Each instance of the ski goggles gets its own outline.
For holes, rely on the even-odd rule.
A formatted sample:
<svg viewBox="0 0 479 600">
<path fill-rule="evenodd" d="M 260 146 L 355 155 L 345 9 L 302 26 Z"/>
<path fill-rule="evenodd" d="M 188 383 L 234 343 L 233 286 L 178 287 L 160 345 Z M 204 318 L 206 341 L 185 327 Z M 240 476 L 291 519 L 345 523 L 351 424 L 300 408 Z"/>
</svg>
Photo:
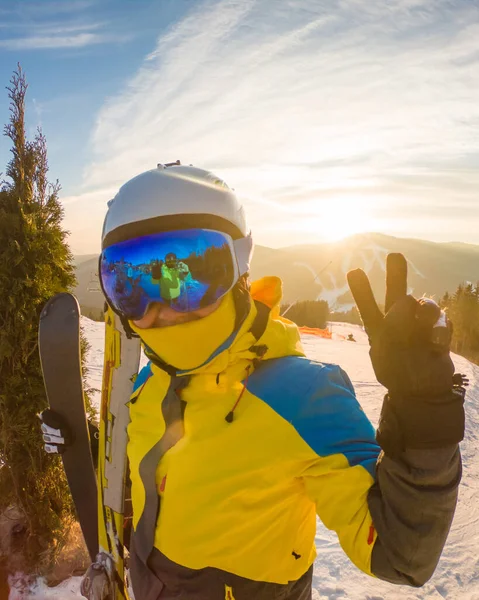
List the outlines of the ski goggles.
<svg viewBox="0 0 479 600">
<path fill-rule="evenodd" d="M 100 259 L 99 273 L 102 290 L 113 309 L 130 320 L 139 320 L 144 316 L 150 304 L 161 303 L 183 313 L 195 311 L 215 303 L 230 290 L 242 275 L 248 272 L 252 245 L 251 235 L 235 240 L 226 233 L 204 229 L 186 229 L 150 234 L 122 241 L 103 249 Z"/>
</svg>

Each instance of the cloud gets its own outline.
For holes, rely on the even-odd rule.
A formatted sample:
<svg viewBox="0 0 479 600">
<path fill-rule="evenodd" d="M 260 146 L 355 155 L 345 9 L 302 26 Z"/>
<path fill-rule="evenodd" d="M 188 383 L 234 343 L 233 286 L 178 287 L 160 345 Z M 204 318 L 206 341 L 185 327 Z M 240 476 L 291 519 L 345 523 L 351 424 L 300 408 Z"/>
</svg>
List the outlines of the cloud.
<svg viewBox="0 0 479 600">
<path fill-rule="evenodd" d="M 0 8 L 0 14 L 11 15 L 24 15 L 28 17 L 44 16 L 77 13 L 90 8 L 95 4 L 95 0 L 69 0 L 66 2 L 63 0 L 42 0 L 37 2 L 23 1 L 20 3 L 10 3 Z"/>
<path fill-rule="evenodd" d="M 331 202 L 355 198 L 372 210 L 380 202 L 400 211 L 401 203 L 425 203 L 431 213 L 430 224 L 441 219 L 439 205 L 452 206 L 459 195 L 463 204 L 477 197 L 477 177 L 464 166 L 477 150 L 479 130 L 479 8 L 466 1 L 393 0 L 373 3 L 362 0 L 341 0 L 334 4 L 302 0 L 286 1 L 223 0 L 200 3 L 163 36 L 130 82 L 104 105 L 97 118 L 91 142 L 93 159 L 85 169 L 84 190 L 119 183 L 159 162 L 179 159 L 214 169 L 248 198 L 251 221 L 260 231 L 267 217 L 270 230 L 282 229 L 290 213 L 329 198 Z M 316 210 L 318 236 L 325 226 Z M 430 227 L 430 236 L 439 235 L 439 227 Z M 267 202 L 287 208 L 276 211 Z M 473 217 L 472 202 L 466 215 Z M 444 233 L 457 238 L 460 232 Z M 263 194 L 268 202 L 256 201 Z M 274 244 L 273 233 L 266 240 Z"/>
<path fill-rule="evenodd" d="M 68 34 L 76 34 L 82 32 L 86 32 L 90 33 L 106 26 L 106 22 L 72 22 L 52 21 L 48 21 L 44 23 L 35 25 L 35 31 L 42 36 L 56 35 L 57 36 Z"/>
<path fill-rule="evenodd" d="M 115 41 L 121 41 L 115 36 L 86 32 L 67 35 L 51 35 L 23 37 L 0 40 L 0 47 L 11 51 L 51 49 L 66 48 L 78 48 Z"/>
<path fill-rule="evenodd" d="M 132 37 L 131 33 L 115 34 L 111 32 L 111 23 L 103 21 L 93 21 L 86 15 L 91 15 L 91 11 L 86 12 L 95 3 L 90 0 L 78 0 L 69 2 L 23 2 L 12 6 L 4 10 L 4 17 L 0 23 L 0 32 L 9 37 L 0 39 L 0 49 L 11 51 L 21 51 L 68 48 L 83 48 L 88 46 L 128 40 Z"/>
</svg>

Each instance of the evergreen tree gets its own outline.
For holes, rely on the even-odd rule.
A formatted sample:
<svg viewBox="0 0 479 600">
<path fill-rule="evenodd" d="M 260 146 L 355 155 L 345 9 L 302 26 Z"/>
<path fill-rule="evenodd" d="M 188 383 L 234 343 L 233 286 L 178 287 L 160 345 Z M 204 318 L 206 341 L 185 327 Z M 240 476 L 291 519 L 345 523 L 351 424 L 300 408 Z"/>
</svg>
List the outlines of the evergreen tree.
<svg viewBox="0 0 479 600">
<path fill-rule="evenodd" d="M 12 142 L 12 157 L 6 169 L 7 179 L 0 183 L 0 484 L 0 511 L 13 504 L 24 513 L 26 527 L 21 545 L 26 567 L 31 571 L 41 572 L 53 558 L 54 548 L 60 548 L 65 522 L 73 510 L 60 459 L 44 454 L 37 414 L 46 407 L 46 403 L 37 345 L 39 315 L 44 304 L 55 293 L 71 289 L 74 283 L 74 274 L 72 256 L 66 243 L 66 233 L 62 228 L 63 210 L 58 198 L 59 184 L 48 182 L 47 148 L 44 135 L 39 129 L 32 141 L 27 140 L 25 132 L 25 97 L 28 85 L 19 65 L 7 88 L 10 101 L 10 119 L 3 132 Z"/>
<path fill-rule="evenodd" d="M 439 304 L 442 309 L 449 307 L 450 301 L 450 296 L 448 292 L 446 291 L 443 297 L 440 301 Z"/>
<path fill-rule="evenodd" d="M 297 302 L 288 308 L 286 305 L 281 308 L 281 314 L 284 314 L 286 318 L 294 322 L 299 326 L 305 326 L 325 329 L 329 316 L 329 307 L 327 302 L 323 300 L 316 301 L 310 300 Z"/>
<path fill-rule="evenodd" d="M 356 306 L 353 306 L 351 309 L 345 312 L 331 312 L 329 319 L 331 321 L 342 322 L 354 324 L 362 326 L 363 324 L 360 316 Z"/>
<path fill-rule="evenodd" d="M 446 292 L 441 301 L 441 307 L 446 309 L 447 313 L 453 324 L 453 337 L 451 347 L 453 351 L 466 357 L 474 362 L 479 363 L 479 282 L 474 285 L 470 283 L 460 284 L 453 295 Z"/>
</svg>

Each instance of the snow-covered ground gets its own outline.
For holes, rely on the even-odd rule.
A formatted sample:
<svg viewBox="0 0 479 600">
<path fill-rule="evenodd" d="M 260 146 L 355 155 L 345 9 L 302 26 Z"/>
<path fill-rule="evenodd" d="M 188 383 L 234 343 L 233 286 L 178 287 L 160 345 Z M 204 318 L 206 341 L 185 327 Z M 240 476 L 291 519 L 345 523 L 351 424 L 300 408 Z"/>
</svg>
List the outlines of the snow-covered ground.
<svg viewBox="0 0 479 600">
<path fill-rule="evenodd" d="M 479 369 L 462 357 L 454 356 L 456 370 L 468 375 L 471 383 L 466 397 L 467 434 L 462 446 L 464 469 L 456 515 L 442 558 L 432 580 L 420 589 L 394 586 L 371 578 L 358 571 L 349 561 L 338 544 L 335 534 L 329 531 L 319 522 L 316 537 L 318 556 L 315 564 L 313 600 L 394 600 L 398 599 L 407 600 L 443 598 L 467 600 L 479 600 L 479 458 L 477 454 L 479 447 Z M 341 323 L 333 323 L 333 340 L 322 339 L 312 335 L 303 335 L 303 343 L 308 356 L 322 361 L 340 364 L 349 375 L 354 384 L 358 398 L 373 424 L 377 425 L 384 389 L 377 383 L 369 360 L 367 338 L 360 327 Z M 89 360 L 89 383 L 94 388 L 100 389 L 103 348 L 103 325 L 84 318 L 83 326 L 91 345 Z M 81 577 L 73 577 L 55 588 L 46 588 L 41 580 L 31 594 L 19 593 L 14 590 L 10 593 L 10 600 L 33 598 L 47 600 L 60 599 L 69 600 L 80 597 L 79 589 Z M 348 333 L 353 333 L 357 343 L 344 341 Z M 93 398 L 98 402 L 99 392 Z"/>
<path fill-rule="evenodd" d="M 467 600 L 479 600 L 479 380 L 479 368 L 460 356 L 454 355 L 453 359 L 457 371 L 467 374 L 471 380 L 466 399 L 466 410 L 467 428 L 466 437 L 461 446 L 464 470 L 454 522 L 440 562 L 432 579 L 421 589 L 394 586 L 371 578 L 358 571 L 347 559 L 336 541 L 336 536 L 319 523 L 316 538 L 318 557 L 315 564 L 313 600 L 328 600 L 351 599 L 357 600 L 436 599 L 444 598 Z M 333 340 L 319 340 L 311 336 L 304 336 L 303 341 L 308 356 L 327 362 L 339 363 L 349 375 L 355 387 L 357 396 L 363 408 L 376 427 L 378 421 L 384 388 L 376 382 L 368 354 L 368 343 L 366 334 L 358 327 L 339 323 L 333 325 Z M 357 343 L 335 340 L 335 334 L 353 333 Z"/>
</svg>

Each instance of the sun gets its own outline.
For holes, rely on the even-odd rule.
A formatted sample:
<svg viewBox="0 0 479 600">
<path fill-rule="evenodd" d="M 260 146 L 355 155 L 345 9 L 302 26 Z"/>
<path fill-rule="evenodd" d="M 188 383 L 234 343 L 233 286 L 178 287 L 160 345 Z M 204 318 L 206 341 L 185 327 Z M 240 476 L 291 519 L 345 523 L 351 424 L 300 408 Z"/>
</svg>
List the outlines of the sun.
<svg viewBox="0 0 479 600">
<path fill-rule="evenodd" d="M 316 214 L 315 224 L 316 230 L 325 241 L 337 241 L 358 233 L 362 233 L 375 230 L 375 226 L 376 220 L 372 217 L 370 206 L 367 198 L 344 196 L 333 198 L 327 202 L 322 201 L 314 210 Z"/>
</svg>

